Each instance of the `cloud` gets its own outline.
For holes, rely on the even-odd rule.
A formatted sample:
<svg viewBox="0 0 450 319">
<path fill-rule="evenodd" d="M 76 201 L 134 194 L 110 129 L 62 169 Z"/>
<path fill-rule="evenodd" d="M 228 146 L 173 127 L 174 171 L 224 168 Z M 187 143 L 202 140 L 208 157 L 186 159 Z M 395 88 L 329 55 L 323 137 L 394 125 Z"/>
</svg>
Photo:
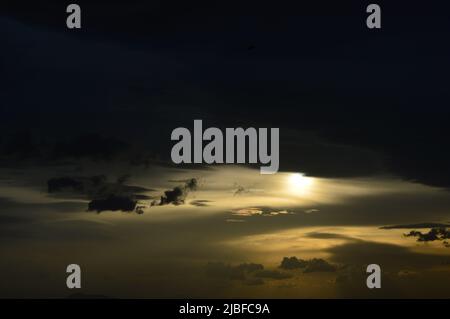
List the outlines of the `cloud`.
<svg viewBox="0 0 450 319">
<path fill-rule="evenodd" d="M 91 193 L 95 189 L 97 189 L 105 185 L 106 181 L 106 176 L 102 175 L 87 177 L 65 177 L 51 178 L 47 181 L 47 185 L 48 193 L 55 193 L 67 191 L 82 194 L 87 194 Z"/>
<path fill-rule="evenodd" d="M 88 134 L 86 135 L 78 136 L 66 142 L 66 141 L 59 142 L 54 145 L 52 154 L 54 158 L 88 158 L 96 160 L 111 160 L 130 149 L 130 145 L 124 141 L 111 137 L 105 137 L 95 134 Z"/>
<path fill-rule="evenodd" d="M 198 186 L 198 181 L 195 177 L 190 179 L 184 180 L 183 179 L 184 185 L 180 186 L 177 186 L 170 190 L 165 191 L 161 197 L 159 202 L 155 200 L 151 204 L 152 207 L 157 205 L 161 206 L 171 204 L 176 205 L 180 205 L 184 204 L 187 196 L 190 191 L 195 191 Z"/>
<path fill-rule="evenodd" d="M 99 213 L 103 211 L 134 211 L 136 206 L 136 201 L 129 198 L 131 197 L 114 195 L 110 195 L 106 198 L 102 199 L 95 199 L 91 201 L 88 205 L 88 211 L 96 211 Z"/>
<path fill-rule="evenodd" d="M 444 245 L 447 246 L 445 239 L 450 239 L 450 231 L 446 229 L 448 228 L 443 227 L 439 227 L 437 228 L 431 228 L 428 232 L 422 233 L 423 232 L 413 230 L 406 234 L 404 234 L 406 238 L 407 237 L 417 237 L 417 241 L 419 242 L 440 241 L 444 241 Z"/>
<path fill-rule="evenodd" d="M 298 257 L 293 256 L 291 257 L 284 257 L 279 267 L 283 269 L 290 269 L 305 268 L 307 264 L 308 263 L 304 260 L 296 258 Z"/>
<path fill-rule="evenodd" d="M 309 260 L 307 265 L 304 271 L 305 273 L 316 272 L 335 272 L 338 268 L 334 265 L 333 265 L 322 259 L 312 258 L 314 259 Z"/>
<path fill-rule="evenodd" d="M 153 197 L 141 193 L 151 190 L 143 187 L 123 184 L 131 177 L 127 174 L 119 177 L 116 182 L 108 182 L 107 177 L 103 175 L 99 175 L 88 177 L 64 177 L 52 178 L 47 181 L 48 193 L 52 194 L 65 193 L 70 193 L 86 197 L 91 200 L 88 205 L 87 210 L 100 212 L 105 211 L 134 211 L 139 200 L 151 199 Z M 138 214 L 143 212 L 142 206 L 139 206 L 139 210 L 135 210 Z"/>
<path fill-rule="evenodd" d="M 279 268 L 291 270 L 292 269 L 303 269 L 303 273 L 320 272 L 333 272 L 337 270 L 336 266 L 331 264 L 324 260 L 315 258 L 308 260 L 299 259 L 294 256 L 290 257 L 284 257 L 279 267 Z"/>
<path fill-rule="evenodd" d="M 417 237 L 417 242 L 443 241 L 443 245 L 446 247 L 449 247 L 448 241 L 446 239 L 450 239 L 450 231 L 446 228 L 450 227 L 450 224 L 442 223 L 419 223 L 415 224 L 406 224 L 402 225 L 384 226 L 379 229 L 413 229 L 408 233 L 404 234 L 405 237 Z M 427 232 L 423 232 L 415 230 L 414 229 L 420 229 L 423 228 L 432 228 Z"/>
</svg>

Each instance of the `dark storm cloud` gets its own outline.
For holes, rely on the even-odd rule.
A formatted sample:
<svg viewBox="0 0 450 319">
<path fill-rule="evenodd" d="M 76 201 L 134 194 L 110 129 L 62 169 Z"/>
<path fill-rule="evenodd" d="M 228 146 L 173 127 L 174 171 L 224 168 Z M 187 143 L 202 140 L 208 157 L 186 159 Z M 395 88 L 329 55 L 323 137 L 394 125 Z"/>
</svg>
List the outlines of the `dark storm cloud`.
<svg viewBox="0 0 450 319">
<path fill-rule="evenodd" d="M 214 5 L 205 1 L 194 4 L 179 1 L 175 4 L 134 2 L 107 4 L 92 1 L 80 3 L 86 15 L 80 32 L 68 33 L 60 14 L 65 12 L 65 4 L 54 2 L 33 3 L 26 11 L 20 4 L 5 4 L 1 28 L 5 44 L 4 50 L 6 89 L 1 92 L 6 110 L 2 127 L 9 134 L 25 124 L 38 136 L 54 136 L 56 131 L 66 136 L 68 127 L 79 133 L 87 127 L 109 136 L 122 135 L 134 142 L 140 141 L 149 148 L 152 156 L 169 160 L 167 143 L 172 129 L 198 116 L 217 126 L 268 126 L 281 128 L 281 170 L 304 170 L 308 175 L 330 177 L 367 176 L 387 171 L 408 180 L 443 187 L 450 187 L 449 152 L 448 144 L 450 112 L 444 107 L 450 99 L 445 74 L 450 68 L 448 57 L 450 46 L 445 40 L 447 23 L 438 18 L 446 11 L 442 6 L 401 6 L 389 3 L 382 3 L 389 27 L 380 32 L 369 32 L 361 19 L 361 2 L 353 1 L 343 4 L 288 4 L 275 7 L 259 3 Z M 54 154 L 77 158 L 87 156 L 108 160 L 125 151 L 121 145 L 106 139 L 92 149 L 75 140 L 73 145 L 61 144 Z M 36 100 L 43 115 L 38 123 L 23 117 L 24 112 L 35 111 Z M 8 149 L 23 159 L 34 151 L 25 146 L 22 150 Z M 309 142 L 300 137 L 312 131 L 317 138 Z M 419 28 L 410 21 L 419 16 L 422 22 Z M 147 162 L 147 157 L 135 156 L 138 162 Z M 61 82 L 62 74 L 70 74 Z"/>
<path fill-rule="evenodd" d="M 53 156 L 56 158 L 90 158 L 96 160 L 110 160 L 130 150 L 130 146 L 128 143 L 112 137 L 105 137 L 95 134 L 90 134 L 88 135 L 78 136 L 66 142 L 62 141 L 55 144 L 53 151 Z"/>
<path fill-rule="evenodd" d="M 146 166 L 155 161 L 151 154 L 141 147 L 124 141 L 119 138 L 93 133 L 87 134 L 74 131 L 67 132 L 62 129 L 58 135 L 49 137 L 45 136 L 36 137 L 31 129 L 22 129 L 20 125 L 18 128 L 11 128 L 10 135 L 2 140 L 0 140 L 0 159 L 3 163 L 14 164 L 20 164 L 28 160 L 33 160 L 37 163 L 44 163 L 79 162 L 84 160 L 112 162 L 113 161 L 120 161 L 128 164 Z"/>
<path fill-rule="evenodd" d="M 374 175 L 381 172 L 386 169 L 384 161 L 384 155 L 362 146 L 343 145 L 338 143 L 330 143 L 330 140 L 307 131 L 295 130 L 285 130 L 281 131 L 280 146 L 281 170 L 288 171 L 296 171 L 300 170 L 310 176 L 323 177 L 346 177 L 367 176 Z"/>
</svg>

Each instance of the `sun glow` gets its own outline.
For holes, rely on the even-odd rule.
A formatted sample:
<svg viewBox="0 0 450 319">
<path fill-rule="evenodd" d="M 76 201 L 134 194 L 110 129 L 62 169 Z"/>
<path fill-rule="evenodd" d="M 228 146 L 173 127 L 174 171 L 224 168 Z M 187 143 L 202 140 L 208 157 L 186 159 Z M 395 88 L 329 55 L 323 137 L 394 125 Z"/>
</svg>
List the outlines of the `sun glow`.
<svg viewBox="0 0 450 319">
<path fill-rule="evenodd" d="M 293 173 L 288 176 L 288 181 L 291 188 L 294 193 L 299 194 L 304 194 L 308 192 L 310 190 L 313 183 L 313 178 L 305 176 L 304 174 L 300 173 Z"/>
</svg>

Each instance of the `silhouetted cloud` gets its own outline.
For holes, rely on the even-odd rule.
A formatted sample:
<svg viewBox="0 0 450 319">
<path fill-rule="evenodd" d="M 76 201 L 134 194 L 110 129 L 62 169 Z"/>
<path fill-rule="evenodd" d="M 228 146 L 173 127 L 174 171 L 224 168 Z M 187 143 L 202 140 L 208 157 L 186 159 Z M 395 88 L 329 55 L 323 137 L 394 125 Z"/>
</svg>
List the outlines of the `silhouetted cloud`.
<svg viewBox="0 0 450 319">
<path fill-rule="evenodd" d="M 450 239 L 450 231 L 446 229 L 448 228 L 442 227 L 438 227 L 440 228 L 432 228 L 427 232 L 423 233 L 423 232 L 413 230 L 406 234 L 403 234 L 407 237 L 417 237 L 417 241 L 420 242 L 439 241 L 443 241 L 447 239 Z M 446 245 L 445 243 L 444 241 L 444 245 Z"/>
<path fill-rule="evenodd" d="M 159 206 L 171 204 L 176 205 L 180 205 L 184 204 L 187 196 L 190 191 L 195 191 L 198 185 L 198 181 L 195 177 L 187 180 L 183 180 L 184 185 L 180 186 L 177 186 L 170 190 L 165 191 L 161 197 L 159 202 L 155 200 L 151 204 L 151 206 L 159 205 Z"/>
<path fill-rule="evenodd" d="M 96 211 L 99 213 L 103 211 L 118 211 L 118 210 L 127 212 L 135 210 L 136 204 L 137 202 L 131 199 L 130 197 L 114 195 L 110 195 L 106 198 L 102 199 L 95 199 L 91 201 L 88 205 L 88 211 Z"/>
<path fill-rule="evenodd" d="M 304 273 L 317 272 L 333 272 L 337 270 L 336 266 L 329 263 L 323 259 L 319 259 L 315 258 L 308 260 L 299 259 L 294 256 L 290 257 L 284 257 L 279 267 L 283 269 L 304 269 Z"/>
<path fill-rule="evenodd" d="M 448 242 L 445 240 L 450 238 L 450 231 L 446 228 L 450 227 L 450 224 L 442 223 L 418 223 L 416 224 L 406 224 L 380 227 L 380 229 L 413 229 L 408 233 L 404 234 L 405 237 L 416 237 L 418 242 L 443 241 L 443 245 L 448 248 Z M 427 232 L 422 232 L 414 229 L 422 229 L 423 228 L 427 228 L 431 229 Z"/>
<path fill-rule="evenodd" d="M 279 267 L 283 269 L 292 269 L 305 268 L 308 262 L 302 259 L 298 259 L 297 257 L 293 256 L 291 257 L 284 257 Z"/>
<path fill-rule="evenodd" d="M 130 146 L 128 143 L 112 137 L 105 137 L 95 134 L 89 134 L 76 137 L 68 141 L 64 141 L 56 143 L 53 150 L 53 156 L 56 158 L 88 158 L 96 160 L 110 160 L 119 155 L 129 150 Z"/>
</svg>

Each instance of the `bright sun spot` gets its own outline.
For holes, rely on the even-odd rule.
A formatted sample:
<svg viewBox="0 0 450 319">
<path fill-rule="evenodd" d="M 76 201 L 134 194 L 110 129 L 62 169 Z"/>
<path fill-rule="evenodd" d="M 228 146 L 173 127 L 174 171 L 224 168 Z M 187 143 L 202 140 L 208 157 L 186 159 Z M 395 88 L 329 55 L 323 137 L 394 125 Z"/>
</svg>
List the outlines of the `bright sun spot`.
<svg viewBox="0 0 450 319">
<path fill-rule="evenodd" d="M 293 192 L 299 194 L 303 194 L 309 191 L 311 186 L 313 182 L 313 178 L 305 176 L 304 174 L 300 173 L 293 173 L 288 176 L 289 182 L 290 185 Z"/>
</svg>

